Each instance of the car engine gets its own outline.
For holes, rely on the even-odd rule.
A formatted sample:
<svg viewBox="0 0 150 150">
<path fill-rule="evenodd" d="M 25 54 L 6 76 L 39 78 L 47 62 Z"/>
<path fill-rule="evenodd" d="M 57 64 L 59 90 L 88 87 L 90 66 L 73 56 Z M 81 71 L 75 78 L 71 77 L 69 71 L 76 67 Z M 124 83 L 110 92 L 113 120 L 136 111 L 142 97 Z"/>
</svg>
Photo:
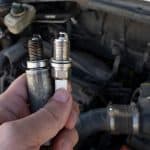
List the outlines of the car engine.
<svg viewBox="0 0 150 150">
<path fill-rule="evenodd" d="M 42 84 L 44 93 L 38 97 L 39 101 L 44 97 L 45 99 L 54 92 L 54 83 L 57 90 L 61 86 L 66 87 L 69 78 L 72 85 L 72 93 L 75 101 L 79 103 L 81 112 L 79 120 L 76 126 L 79 134 L 79 142 L 75 148 L 77 150 L 146 150 L 150 149 L 150 63 L 150 2 L 143 0 L 57 0 L 0 0 L 0 93 L 4 92 L 12 82 L 20 75 L 25 72 L 27 73 L 29 86 L 35 78 L 31 75 L 31 70 L 37 67 L 49 68 L 52 73 L 51 82 L 48 76 L 49 71 L 45 70 L 37 73 L 40 77 L 40 84 L 34 83 L 36 90 L 40 89 Z M 35 89 L 29 88 L 29 92 L 32 96 L 32 100 L 38 99 L 31 94 Z M 33 112 L 40 108 L 33 101 Z M 60 39 L 65 41 L 64 42 L 57 43 Z M 40 148 L 46 150 L 45 145 Z M 61 49 L 63 49 L 64 53 L 60 53 Z M 36 61 L 41 63 L 33 63 Z"/>
</svg>

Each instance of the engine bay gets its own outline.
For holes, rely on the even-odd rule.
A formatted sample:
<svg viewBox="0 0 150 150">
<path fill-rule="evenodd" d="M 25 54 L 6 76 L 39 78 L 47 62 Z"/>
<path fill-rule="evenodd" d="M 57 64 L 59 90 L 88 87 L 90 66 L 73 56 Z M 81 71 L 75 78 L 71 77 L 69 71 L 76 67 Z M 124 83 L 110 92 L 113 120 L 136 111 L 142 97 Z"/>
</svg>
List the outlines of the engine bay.
<svg viewBox="0 0 150 150">
<path fill-rule="evenodd" d="M 28 53 L 28 40 L 34 35 L 40 35 L 42 41 L 44 58 L 49 60 L 53 55 L 53 42 L 61 31 L 67 33 L 70 43 L 70 56 L 72 60 L 72 72 L 71 76 L 72 92 L 75 101 L 79 103 L 81 112 L 79 121 L 77 127 L 80 139 L 75 149 L 80 150 L 122 150 L 125 145 L 130 150 L 149 150 L 150 144 L 150 104 L 149 100 L 150 92 L 149 75 L 150 67 L 150 3 L 145 1 L 135 0 L 129 0 L 125 1 L 121 0 L 80 0 L 72 0 L 68 1 L 60 0 L 19 0 L 14 2 L 13 0 L 1 0 L 0 3 L 0 93 L 4 92 L 14 79 L 26 71 L 27 67 Z M 43 146 L 41 149 L 46 150 Z"/>
</svg>

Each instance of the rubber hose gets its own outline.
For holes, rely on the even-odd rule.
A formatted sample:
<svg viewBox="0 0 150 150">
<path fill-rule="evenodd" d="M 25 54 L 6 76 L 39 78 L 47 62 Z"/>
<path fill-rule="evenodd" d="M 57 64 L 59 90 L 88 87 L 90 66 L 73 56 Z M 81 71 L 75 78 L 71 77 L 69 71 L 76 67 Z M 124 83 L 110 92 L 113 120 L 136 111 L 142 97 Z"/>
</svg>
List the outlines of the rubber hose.
<svg viewBox="0 0 150 150">
<path fill-rule="evenodd" d="M 6 61 L 6 60 L 10 60 L 9 61 L 10 64 L 14 64 L 16 63 L 27 54 L 27 48 L 25 47 L 25 43 L 26 39 L 22 39 L 19 41 L 14 45 L 1 51 L 0 56 L 0 68 L 1 70 L 3 66 Z M 46 42 L 43 42 L 44 48 L 44 52 L 45 56 L 50 57 L 52 53 L 51 49 L 52 51 L 51 45 Z"/>
<path fill-rule="evenodd" d="M 127 135 L 132 134 L 136 134 L 136 133 L 133 127 L 133 116 L 136 114 L 138 114 L 138 110 L 136 106 L 137 105 L 111 105 L 107 107 L 102 109 L 103 108 L 93 110 L 85 113 L 81 114 L 80 118 L 76 127 L 78 132 L 81 139 L 83 139 L 95 133 L 102 131 L 107 131 L 112 133 L 113 134 L 123 134 Z M 141 131 L 143 130 L 139 130 L 142 135 Z M 113 123 L 113 127 L 112 124 L 112 122 Z M 113 118 L 113 122 L 112 121 Z"/>
<path fill-rule="evenodd" d="M 3 67 L 7 61 L 8 60 L 6 56 L 4 56 L 1 52 L 0 55 L 0 76 L 2 72 L 3 74 L 2 69 L 3 71 Z"/>
<path fill-rule="evenodd" d="M 74 68 L 80 70 L 80 74 L 82 71 L 85 75 L 89 75 L 91 78 L 91 80 L 96 80 L 94 81 L 99 82 L 99 84 L 109 80 L 110 76 L 112 72 L 108 66 L 102 61 L 96 57 L 85 52 L 73 51 L 71 53 L 72 63 Z M 85 61 L 85 60 L 86 57 L 86 60 L 89 60 L 87 61 Z"/>
<path fill-rule="evenodd" d="M 88 112 L 81 115 L 77 124 L 76 128 L 79 134 L 80 139 L 83 139 L 89 136 L 90 135 L 100 131 L 107 130 L 107 120 L 106 118 L 107 114 L 107 110 L 105 109 L 95 109 L 97 110 L 93 110 Z"/>
</svg>

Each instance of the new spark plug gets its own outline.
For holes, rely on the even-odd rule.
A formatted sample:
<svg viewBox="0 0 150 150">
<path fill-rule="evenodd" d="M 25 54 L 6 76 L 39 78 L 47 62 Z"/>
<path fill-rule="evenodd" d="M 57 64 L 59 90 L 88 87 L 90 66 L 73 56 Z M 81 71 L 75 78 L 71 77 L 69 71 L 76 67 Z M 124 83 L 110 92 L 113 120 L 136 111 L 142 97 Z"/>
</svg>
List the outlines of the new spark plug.
<svg viewBox="0 0 150 150">
<path fill-rule="evenodd" d="M 50 96 L 52 91 L 51 84 L 50 74 L 49 70 L 49 66 L 47 60 L 44 59 L 43 54 L 42 38 L 38 35 L 34 35 L 31 40 L 28 41 L 28 47 L 29 57 L 29 61 L 27 61 L 27 66 L 26 75 L 27 79 L 28 91 L 30 102 L 30 106 L 31 112 L 34 112 L 38 110 L 46 104 Z"/>
<path fill-rule="evenodd" d="M 53 58 L 51 59 L 52 75 L 53 79 L 54 77 L 55 90 L 60 89 L 58 88 L 63 88 L 67 90 L 68 88 L 68 82 L 70 77 L 71 63 L 71 59 L 69 55 L 70 55 L 70 44 L 69 39 L 67 33 L 60 32 L 58 38 L 54 40 L 54 47 Z"/>
</svg>

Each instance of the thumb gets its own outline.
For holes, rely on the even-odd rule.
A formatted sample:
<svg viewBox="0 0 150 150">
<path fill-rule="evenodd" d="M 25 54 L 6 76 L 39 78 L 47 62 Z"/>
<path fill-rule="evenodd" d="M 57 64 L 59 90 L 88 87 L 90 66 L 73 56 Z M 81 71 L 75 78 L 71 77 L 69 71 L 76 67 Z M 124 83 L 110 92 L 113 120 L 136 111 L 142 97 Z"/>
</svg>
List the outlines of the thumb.
<svg viewBox="0 0 150 150">
<path fill-rule="evenodd" d="M 12 122 L 12 128 L 15 138 L 15 139 L 18 144 L 18 141 L 22 142 L 23 141 L 30 145 L 31 144 L 40 145 L 44 143 L 55 136 L 65 125 L 69 117 L 71 111 L 72 105 L 72 96 L 66 91 L 62 89 L 58 90 L 50 100 L 50 101 L 45 107 L 41 109 L 37 112 L 29 116 L 19 120 L 15 121 Z"/>
</svg>

